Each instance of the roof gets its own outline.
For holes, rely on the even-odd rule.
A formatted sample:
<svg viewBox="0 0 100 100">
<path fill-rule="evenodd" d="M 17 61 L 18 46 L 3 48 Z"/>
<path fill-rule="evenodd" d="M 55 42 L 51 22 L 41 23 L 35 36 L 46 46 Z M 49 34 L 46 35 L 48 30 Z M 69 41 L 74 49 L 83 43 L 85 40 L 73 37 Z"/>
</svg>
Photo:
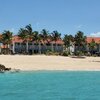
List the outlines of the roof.
<svg viewBox="0 0 100 100">
<path fill-rule="evenodd" d="M 17 42 L 22 43 L 23 41 L 24 40 L 20 39 L 21 38 L 16 35 L 12 37 L 12 42 Z"/>
<path fill-rule="evenodd" d="M 16 35 L 14 37 L 13 35 L 12 42 L 22 43 L 23 41 L 21 38 Z M 56 42 L 58 44 L 64 44 L 62 40 L 60 39 L 57 41 Z M 49 43 L 56 43 L 54 42 L 56 41 L 52 41 L 48 40 Z M 46 43 L 48 41 L 44 41 Z M 41 42 L 43 43 L 43 41 Z"/>
<path fill-rule="evenodd" d="M 100 43 L 100 37 L 87 37 L 86 41 L 88 42 L 86 43 L 90 43 L 93 39 L 96 43 Z M 12 37 L 12 42 L 22 43 L 23 41 L 21 38 L 16 35 Z M 56 42 L 57 44 L 64 44 L 63 40 L 60 39 L 57 41 Z M 55 42 L 55 41 L 52 41 L 48 40 L 49 43 L 55 43 Z M 0 37 L 1 39 L 1 34 Z M 47 42 L 46 40 L 45 43 Z"/>
<path fill-rule="evenodd" d="M 87 43 L 93 42 L 92 41 L 93 39 L 96 43 L 100 43 L 100 37 L 87 37 L 86 41 L 87 39 Z"/>
</svg>

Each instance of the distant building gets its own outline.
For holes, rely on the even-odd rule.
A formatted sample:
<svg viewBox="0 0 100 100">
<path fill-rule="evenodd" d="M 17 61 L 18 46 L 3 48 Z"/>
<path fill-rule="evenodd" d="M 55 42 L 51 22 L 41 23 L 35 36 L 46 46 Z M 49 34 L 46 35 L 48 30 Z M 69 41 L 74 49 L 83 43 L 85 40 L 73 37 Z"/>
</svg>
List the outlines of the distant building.
<svg viewBox="0 0 100 100">
<path fill-rule="evenodd" d="M 27 44 L 20 38 L 16 35 L 14 36 L 13 36 L 11 45 L 10 46 L 10 50 L 14 53 L 19 53 L 17 54 L 25 52 L 28 51 L 26 52 L 36 53 L 40 53 L 41 50 L 41 53 L 45 53 L 47 51 L 62 52 L 63 52 L 64 43 L 60 38 L 55 44 L 55 41 L 49 41 L 51 40 L 45 41 L 41 41 L 40 45 L 39 43 L 36 43 L 36 41 L 28 42 L 28 44 Z M 87 40 L 87 45 L 85 46 L 85 50 L 89 52 L 90 52 L 89 44 L 93 41 L 91 40 L 94 40 L 96 44 L 95 52 L 100 52 L 100 37 L 87 37 L 86 42 Z M 74 44 L 72 42 L 70 46 L 68 49 L 70 51 L 70 55 L 71 54 L 77 50 Z M 0 43 L 0 51 L 1 53 L 1 49 L 8 48 L 7 45 L 2 45 L 4 44 Z"/>
<path fill-rule="evenodd" d="M 21 53 L 25 51 L 26 50 L 28 50 L 28 52 L 36 53 L 40 53 L 38 52 L 41 51 L 41 53 L 45 53 L 47 51 L 52 51 L 52 50 L 56 52 L 62 52 L 63 50 L 63 41 L 61 40 L 56 41 L 56 44 L 55 41 L 50 41 L 49 39 L 47 43 L 47 41 L 42 42 L 41 43 L 41 44 L 35 42 L 37 41 L 28 42 L 28 47 L 27 49 L 27 44 L 21 39 L 17 36 L 13 36 L 12 41 L 11 49 L 13 52 L 14 53 Z M 45 42 L 46 45 L 44 45 L 44 42 Z"/>
<path fill-rule="evenodd" d="M 87 43 L 88 43 L 87 47 L 87 51 L 90 51 L 89 46 L 89 45 L 92 41 L 93 39 L 95 41 L 96 45 L 95 52 L 100 52 L 100 37 L 87 37 Z"/>
</svg>

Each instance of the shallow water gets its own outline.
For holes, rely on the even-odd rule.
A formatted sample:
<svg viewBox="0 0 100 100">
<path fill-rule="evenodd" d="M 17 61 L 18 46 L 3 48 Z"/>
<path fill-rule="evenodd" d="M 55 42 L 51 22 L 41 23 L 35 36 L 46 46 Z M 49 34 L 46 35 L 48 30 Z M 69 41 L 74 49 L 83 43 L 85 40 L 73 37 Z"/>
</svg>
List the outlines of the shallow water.
<svg viewBox="0 0 100 100">
<path fill-rule="evenodd" d="M 100 100 L 100 72 L 87 72 L 89 71 L 83 72 L 65 71 L 36 71 L 32 72 L 28 72 L 12 73 L 8 73 L 0 74 L 0 100 Z"/>
</svg>

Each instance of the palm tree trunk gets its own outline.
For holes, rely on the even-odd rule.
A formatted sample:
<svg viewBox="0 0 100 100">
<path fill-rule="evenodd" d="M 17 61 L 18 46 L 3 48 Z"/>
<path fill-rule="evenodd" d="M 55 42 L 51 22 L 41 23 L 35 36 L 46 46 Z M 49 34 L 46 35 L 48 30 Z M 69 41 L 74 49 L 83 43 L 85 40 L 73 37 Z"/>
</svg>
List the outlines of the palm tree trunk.
<svg viewBox="0 0 100 100">
<path fill-rule="evenodd" d="M 10 49 L 10 44 L 8 44 L 8 54 L 10 54 L 10 51 L 9 53 Z"/>
<path fill-rule="evenodd" d="M 15 43 L 13 41 L 13 46 L 12 49 L 14 55 L 15 52 Z"/>
</svg>

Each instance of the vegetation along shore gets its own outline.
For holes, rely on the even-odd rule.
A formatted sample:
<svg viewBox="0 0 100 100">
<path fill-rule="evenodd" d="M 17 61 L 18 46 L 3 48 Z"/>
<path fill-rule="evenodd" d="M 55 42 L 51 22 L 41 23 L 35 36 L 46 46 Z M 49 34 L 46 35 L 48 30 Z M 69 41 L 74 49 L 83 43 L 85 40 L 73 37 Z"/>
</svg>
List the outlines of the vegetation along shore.
<svg viewBox="0 0 100 100">
<path fill-rule="evenodd" d="M 5 31 L 1 33 L 0 38 L 0 54 L 28 54 L 32 55 L 37 54 L 56 55 L 61 55 L 66 56 L 70 55 L 83 56 L 100 56 L 100 38 L 98 37 L 89 37 L 85 36 L 83 32 L 82 31 L 78 31 L 75 35 L 76 36 L 66 34 L 63 36 L 60 35 L 62 34 L 57 31 L 49 32 L 48 30 L 44 29 L 40 32 L 36 31 L 33 31 L 31 24 L 27 25 L 23 28 L 22 29 L 21 27 L 16 35 L 8 30 L 5 30 Z"/>
</svg>

